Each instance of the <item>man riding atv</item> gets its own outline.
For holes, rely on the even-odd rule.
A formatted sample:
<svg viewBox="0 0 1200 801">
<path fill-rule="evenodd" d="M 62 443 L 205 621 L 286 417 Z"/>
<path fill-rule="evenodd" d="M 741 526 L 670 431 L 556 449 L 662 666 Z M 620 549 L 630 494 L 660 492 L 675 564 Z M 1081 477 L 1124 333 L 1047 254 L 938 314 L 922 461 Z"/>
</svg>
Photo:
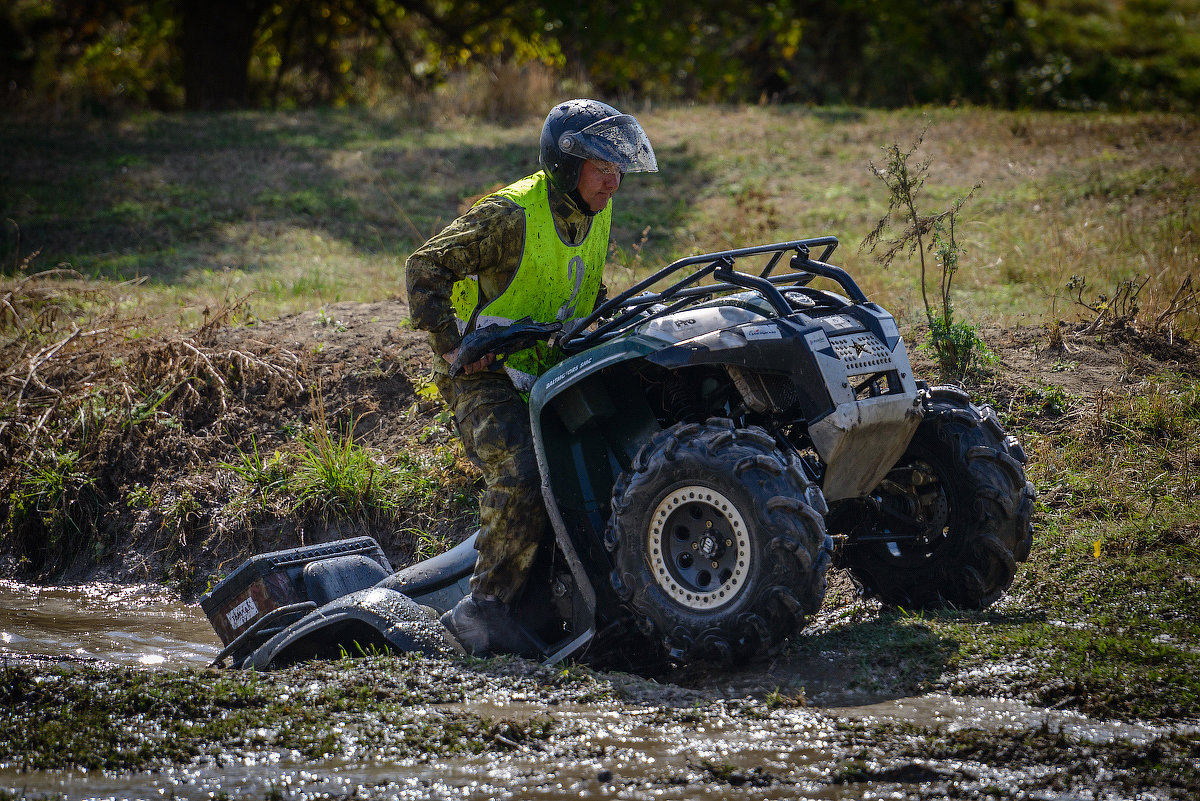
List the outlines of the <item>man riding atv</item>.
<svg viewBox="0 0 1200 801">
<path fill-rule="evenodd" d="M 595 101 L 569 101 L 550 112 L 542 136 L 542 171 L 489 196 L 414 253 L 407 265 L 410 304 L 416 325 L 431 332 L 437 384 L 453 413 L 466 450 L 484 474 L 479 533 L 446 552 L 393 572 L 379 545 L 370 538 L 321 543 L 254 557 L 200 600 L 226 646 L 216 661 L 262 668 L 370 649 L 441 654 L 460 646 L 471 654 L 518 653 L 552 664 L 567 659 L 650 675 L 668 666 L 705 661 L 727 665 L 771 655 L 798 636 L 822 604 L 830 565 L 845 568 L 863 595 L 903 609 L 984 609 L 1002 596 L 1031 550 L 1034 489 L 1024 473 L 1026 454 L 992 409 L 955 386 L 929 386 L 916 378 L 895 317 L 865 294 L 849 273 L 829 261 L 839 243 L 834 235 L 796 239 L 681 257 L 600 303 L 612 195 L 625 171 L 656 169 L 653 151 L 637 121 Z"/>
<path fill-rule="evenodd" d="M 542 341 L 512 354 L 486 353 L 466 364 L 455 363 L 463 336 L 490 326 L 507 326 L 525 318 L 545 324 L 587 317 L 603 294 L 602 274 L 608 247 L 612 199 L 627 172 L 657 172 L 653 149 L 638 121 L 606 104 L 582 98 L 557 105 L 548 114 L 540 136 L 540 171 L 487 196 L 412 254 L 405 265 L 408 294 L 414 325 L 429 332 L 434 358 L 434 381 L 451 411 L 467 455 L 481 471 L 486 488 L 480 504 L 478 552 L 469 595 L 440 618 L 468 653 L 478 656 L 501 652 L 526 653 L 530 645 L 512 620 L 509 605 L 521 591 L 540 545 L 547 539 L 549 524 L 544 505 L 526 395 L 535 380 L 562 356 Z"/>
</svg>

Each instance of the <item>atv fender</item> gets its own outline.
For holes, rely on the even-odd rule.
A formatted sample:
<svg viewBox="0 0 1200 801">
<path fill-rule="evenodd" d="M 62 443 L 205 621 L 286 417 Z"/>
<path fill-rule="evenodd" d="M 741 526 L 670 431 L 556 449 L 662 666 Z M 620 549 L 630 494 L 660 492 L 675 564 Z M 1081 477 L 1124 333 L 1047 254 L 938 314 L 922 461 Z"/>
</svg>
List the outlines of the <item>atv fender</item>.
<svg viewBox="0 0 1200 801">
<path fill-rule="evenodd" d="M 401 593 L 422 605 L 431 607 L 441 613 L 453 608 L 457 602 L 470 593 L 470 581 L 477 558 L 476 542 L 478 531 L 461 543 L 443 553 L 400 570 L 378 582 L 377 586 Z"/>
<path fill-rule="evenodd" d="M 462 654 L 462 650 L 436 618 L 407 596 L 393 590 L 378 586 L 348 594 L 327 603 L 284 629 L 253 652 L 242 666 L 262 670 L 276 668 L 311 659 L 327 659 L 370 654 L 374 652 L 419 652 L 428 656 Z"/>
</svg>

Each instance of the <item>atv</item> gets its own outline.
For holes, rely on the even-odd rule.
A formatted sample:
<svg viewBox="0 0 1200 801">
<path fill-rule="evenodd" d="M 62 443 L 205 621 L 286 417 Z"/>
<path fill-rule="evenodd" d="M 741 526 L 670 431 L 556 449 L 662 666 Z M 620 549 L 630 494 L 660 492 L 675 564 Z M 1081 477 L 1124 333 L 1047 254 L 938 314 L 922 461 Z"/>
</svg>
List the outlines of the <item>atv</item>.
<svg viewBox="0 0 1200 801">
<path fill-rule="evenodd" d="M 917 382 L 893 315 L 868 299 L 847 272 L 828 263 L 838 239 L 821 237 L 697 255 L 676 261 L 603 303 L 589 317 L 564 325 L 531 323 L 473 333 L 490 353 L 551 336 L 565 357 L 531 387 L 528 406 L 554 542 L 541 550 L 512 615 L 547 664 L 571 658 L 600 666 L 650 673 L 672 664 L 751 659 L 772 653 L 798 634 L 823 602 L 829 566 L 845 567 L 863 595 L 893 607 L 982 609 L 1000 598 L 1031 549 L 1034 490 L 1024 473 L 1025 454 L 990 407 L 975 405 L 962 389 Z M 366 537 L 254 557 L 200 601 L 226 646 L 216 661 L 260 668 L 377 648 L 447 654 L 458 647 L 436 618 L 467 594 L 475 560 L 474 536 L 440 556 L 394 572 L 376 543 Z"/>
</svg>

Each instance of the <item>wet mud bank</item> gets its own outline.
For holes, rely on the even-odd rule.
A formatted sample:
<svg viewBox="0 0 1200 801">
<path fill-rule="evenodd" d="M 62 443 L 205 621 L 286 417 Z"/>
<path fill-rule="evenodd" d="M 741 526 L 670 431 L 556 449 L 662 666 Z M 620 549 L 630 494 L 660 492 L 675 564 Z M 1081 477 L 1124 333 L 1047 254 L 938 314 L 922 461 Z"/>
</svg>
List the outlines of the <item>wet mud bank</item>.
<svg viewBox="0 0 1200 801">
<path fill-rule="evenodd" d="M 0 790 L 10 797 L 125 798 L 174 797 L 352 798 L 943 798 L 1193 798 L 1200 789 L 1200 747 L 1193 728 L 1098 722 L 1073 713 L 1038 710 L 1018 702 L 939 695 L 849 707 L 807 707 L 800 698 L 762 690 L 725 698 L 721 691 L 568 667 L 545 667 L 520 660 L 454 661 L 409 657 L 372 657 L 324 662 L 266 674 L 189 668 L 176 671 L 81 663 L 63 667 L 11 663 L 0 669 L 0 702 L 9 713 L 0 727 Z"/>
<path fill-rule="evenodd" d="M 1200 790 L 1200 739 L 1194 724 L 1108 720 L 1004 698 L 949 693 L 928 680 L 946 669 L 939 641 L 919 626 L 894 621 L 846 600 L 835 582 L 831 607 L 802 639 L 771 660 L 730 670 L 688 669 L 651 679 L 571 665 L 545 666 L 518 659 L 452 660 L 405 656 L 347 658 L 265 673 L 207 668 L 218 643 L 199 610 L 153 587 L 116 585 L 53 588 L 0 584 L 2 651 L 0 683 L 0 798 L 488 798 L 771 799 L 1022 798 L 1055 799 L 1193 798 Z M 890 640 L 893 662 L 854 648 L 842 632 L 857 625 L 857 636 Z"/>
</svg>

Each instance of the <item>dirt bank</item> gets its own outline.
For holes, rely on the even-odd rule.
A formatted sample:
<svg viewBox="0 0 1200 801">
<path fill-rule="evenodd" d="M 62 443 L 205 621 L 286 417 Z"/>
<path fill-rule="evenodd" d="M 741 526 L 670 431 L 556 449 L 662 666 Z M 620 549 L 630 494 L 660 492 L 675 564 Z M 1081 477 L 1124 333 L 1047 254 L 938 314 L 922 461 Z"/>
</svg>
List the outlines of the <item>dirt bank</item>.
<svg viewBox="0 0 1200 801">
<path fill-rule="evenodd" d="M 25 514 L 4 546 L 2 574 L 25 579 L 77 582 L 97 580 L 170 582 L 186 594 L 198 592 L 253 552 L 361 534 L 377 537 L 397 567 L 421 553 L 458 541 L 473 528 L 475 475 L 457 448 L 442 407 L 425 387 L 430 357 L 423 333 L 410 329 L 403 301 L 342 303 L 276 320 L 231 324 L 229 314 L 190 334 L 142 337 L 99 328 L 14 354 L 5 376 L 17 413 L 0 428 L 5 467 L 0 468 L 7 515 Z M 1190 346 L 1120 328 L 1084 336 L 1065 324 L 1058 332 L 1027 328 L 983 332 L 998 361 L 969 379 L 974 393 L 994 404 L 1010 427 L 1055 430 L 1072 425 L 1071 399 L 1090 399 L 1109 391 L 1136 392 L 1137 383 L 1168 370 L 1196 375 L 1200 360 Z M 440 486 L 386 513 L 337 514 L 338 510 L 285 504 L 245 486 L 246 464 L 302 449 L 305 432 L 327 430 L 390 459 L 402 453 L 434 475 Z M 35 515 L 12 501 L 20 492 L 49 494 L 48 488 L 22 486 L 21 463 L 32 458 L 60 471 L 65 488 Z M 47 532 L 64 515 L 77 542 Z M 917 373 L 933 378 L 932 366 L 914 347 Z M 66 453 L 76 460 L 63 470 Z"/>
</svg>

